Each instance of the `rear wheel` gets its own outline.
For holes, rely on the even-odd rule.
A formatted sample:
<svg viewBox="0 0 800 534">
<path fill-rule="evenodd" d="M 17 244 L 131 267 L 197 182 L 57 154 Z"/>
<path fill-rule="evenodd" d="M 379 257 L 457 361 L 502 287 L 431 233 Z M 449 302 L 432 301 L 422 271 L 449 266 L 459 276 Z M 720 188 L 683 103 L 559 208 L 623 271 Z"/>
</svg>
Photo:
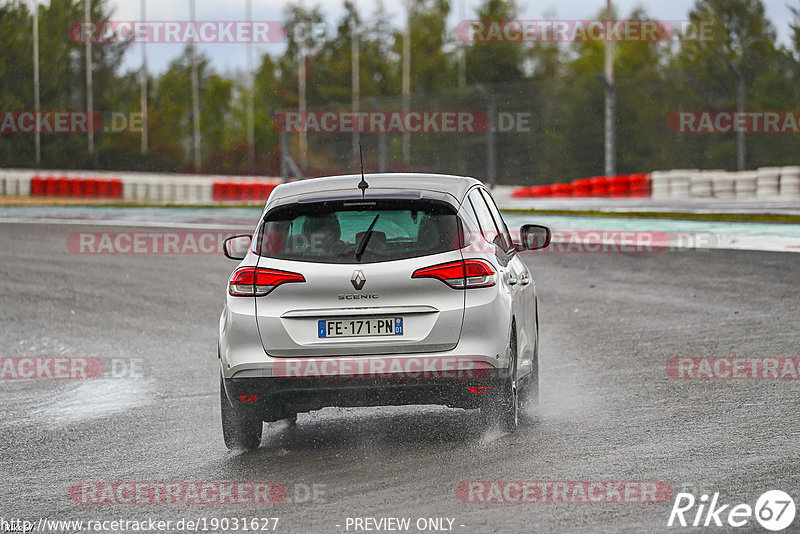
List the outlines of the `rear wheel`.
<svg viewBox="0 0 800 534">
<path fill-rule="evenodd" d="M 539 341 L 538 334 L 538 326 L 537 329 L 536 343 L 534 349 L 534 353 L 532 361 L 532 366 L 530 374 L 525 377 L 523 381 L 520 406 L 522 416 L 526 417 L 530 416 L 533 409 L 538 406 L 539 400 L 539 375 L 538 352 Z"/>
<path fill-rule="evenodd" d="M 509 345 L 511 363 L 508 376 L 504 378 L 498 389 L 497 394 L 487 398 L 487 404 L 481 407 L 482 416 L 487 424 L 493 424 L 498 423 L 503 430 L 510 432 L 515 431 L 519 425 L 520 409 L 519 386 L 517 378 L 517 346 L 516 329 L 513 325 Z"/>
<path fill-rule="evenodd" d="M 256 449 L 260 444 L 263 426 L 262 421 L 257 419 L 245 416 L 239 413 L 231 406 L 224 389 L 223 377 L 220 377 L 220 402 L 223 436 L 226 447 L 231 450 L 237 449 L 252 450 Z"/>
</svg>

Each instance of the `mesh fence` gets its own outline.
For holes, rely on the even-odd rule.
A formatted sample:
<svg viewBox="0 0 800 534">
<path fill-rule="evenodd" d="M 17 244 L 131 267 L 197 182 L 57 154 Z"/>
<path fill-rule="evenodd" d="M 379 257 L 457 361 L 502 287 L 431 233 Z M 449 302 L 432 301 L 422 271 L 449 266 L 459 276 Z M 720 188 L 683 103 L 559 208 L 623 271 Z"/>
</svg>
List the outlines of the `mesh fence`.
<svg viewBox="0 0 800 534">
<path fill-rule="evenodd" d="M 498 184 L 527 184 L 548 183 L 604 173 L 604 99 L 602 87 L 586 92 L 577 107 L 574 99 L 561 98 L 553 85 L 546 82 L 527 82 L 518 84 L 499 85 L 412 96 L 409 107 L 412 112 L 450 111 L 471 113 L 480 120 L 490 120 L 491 127 L 445 133 L 427 131 L 408 133 L 408 159 L 404 158 L 403 134 L 394 132 L 384 134 L 364 132 L 357 136 L 363 148 L 365 171 L 416 171 L 470 175 L 486 181 L 493 179 Z M 309 131 L 306 135 L 308 150 L 304 175 L 358 172 L 358 161 L 351 132 L 318 133 Z M 364 100 L 361 105 L 361 111 L 401 112 L 403 108 L 401 98 Z M 301 146 L 300 133 L 289 133 L 292 158 L 299 163 Z M 316 113 L 350 111 L 350 106 L 311 108 Z M 651 170 L 638 168 L 638 163 L 620 162 L 620 172 Z M 620 138 L 618 152 L 628 151 L 625 138 Z M 661 127 L 665 137 L 670 135 L 665 122 Z"/>
<path fill-rule="evenodd" d="M 437 172 L 470 175 L 486 181 L 511 185 L 561 182 L 604 174 L 604 87 L 599 79 L 588 79 L 568 86 L 547 79 L 514 84 L 495 85 L 413 96 L 408 107 L 412 111 L 460 111 L 490 116 L 493 130 L 460 131 L 455 133 L 409 133 L 409 158 L 404 158 L 403 135 L 399 133 L 361 133 L 358 137 L 362 145 L 366 170 Z M 669 129 L 668 118 L 682 106 L 665 98 L 659 87 L 637 85 L 637 81 L 620 79 L 616 87 L 616 171 L 621 174 L 675 168 L 690 168 L 735 170 L 737 159 L 736 134 L 684 134 Z M 303 176 L 357 172 L 359 167 L 352 133 L 307 133 L 308 165 L 303 170 Z M 796 136 L 784 134 L 747 134 L 747 168 L 763 166 L 798 164 Z M 361 111 L 397 112 L 402 110 L 401 98 L 362 99 Z M 290 133 L 290 152 L 297 162 L 299 155 L 299 135 Z M 318 112 L 350 110 L 349 104 L 337 107 L 311 108 Z"/>
</svg>

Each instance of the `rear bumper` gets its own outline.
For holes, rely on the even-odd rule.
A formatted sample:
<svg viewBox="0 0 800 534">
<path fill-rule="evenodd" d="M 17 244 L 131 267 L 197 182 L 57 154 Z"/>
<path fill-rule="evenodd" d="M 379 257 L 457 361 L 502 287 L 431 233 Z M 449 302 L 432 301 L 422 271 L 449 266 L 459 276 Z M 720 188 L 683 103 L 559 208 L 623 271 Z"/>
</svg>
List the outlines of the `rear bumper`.
<svg viewBox="0 0 800 534">
<path fill-rule="evenodd" d="M 361 377 L 311 378 L 287 378 L 263 377 L 229 378 L 223 380 L 228 400 L 237 411 L 265 421 L 274 421 L 289 417 L 295 414 L 330 407 L 356 407 L 425 404 L 432 404 L 463 408 L 478 408 L 497 388 L 507 373 L 507 369 L 492 369 L 478 378 L 465 376 L 455 373 L 437 378 L 401 377 L 385 378 Z M 481 386 L 491 386 L 492 389 L 476 390 Z"/>
</svg>

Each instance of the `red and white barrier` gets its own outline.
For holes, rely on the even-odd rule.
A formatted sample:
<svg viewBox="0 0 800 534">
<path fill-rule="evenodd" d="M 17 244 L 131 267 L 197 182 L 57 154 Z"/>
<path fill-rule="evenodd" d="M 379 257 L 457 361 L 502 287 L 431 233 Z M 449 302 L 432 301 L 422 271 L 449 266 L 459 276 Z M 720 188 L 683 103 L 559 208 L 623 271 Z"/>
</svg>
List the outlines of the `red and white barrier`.
<svg viewBox="0 0 800 534">
<path fill-rule="evenodd" d="M 595 177 L 575 180 L 570 183 L 549 184 L 517 188 L 512 193 L 512 198 L 528 198 L 603 197 L 612 198 L 645 197 L 657 199 L 711 198 L 728 199 L 750 199 L 795 200 L 800 199 L 800 166 L 786 167 L 767 167 L 752 171 L 731 172 L 719 170 L 680 169 L 664 171 L 654 171 L 648 174 L 636 174 Z"/>
<path fill-rule="evenodd" d="M 564 183 L 517 188 L 512 194 L 512 198 L 552 197 L 557 198 L 580 197 L 608 197 L 612 198 L 645 197 L 650 197 L 650 180 L 648 174 L 632 174 L 628 175 L 602 176 L 575 180 L 570 183 Z"/>
<path fill-rule="evenodd" d="M 212 175 L 186 175 L 121 172 L 47 171 L 0 169 L 0 195 L 11 196 L 27 196 L 61 198 L 116 199 L 133 202 L 196 204 L 219 202 L 243 202 L 264 203 L 273 189 L 283 181 L 279 178 L 251 177 L 236 177 Z"/>
<path fill-rule="evenodd" d="M 122 172 L 46 171 L 11 169 L 0 169 L 0 196 L 34 196 L 68 198 L 91 198 L 117 199 L 133 202 L 192 204 L 235 202 L 240 203 L 263 203 L 282 179 L 271 177 L 236 177 L 213 175 L 187 175 Z M 683 169 L 611 176 L 599 176 L 575 180 L 569 183 L 548 184 L 517 188 L 512 193 L 512 198 L 584 198 L 588 197 L 673 199 L 692 198 L 800 200 L 800 166 L 785 167 L 766 167 L 753 171 L 731 172 L 716 170 Z"/>
<path fill-rule="evenodd" d="M 123 185 L 120 179 L 94 177 L 90 178 L 69 177 L 65 175 L 48 175 L 44 176 L 36 174 L 30 180 L 30 196 L 62 197 L 97 198 L 122 198 L 123 190 Z"/>
</svg>

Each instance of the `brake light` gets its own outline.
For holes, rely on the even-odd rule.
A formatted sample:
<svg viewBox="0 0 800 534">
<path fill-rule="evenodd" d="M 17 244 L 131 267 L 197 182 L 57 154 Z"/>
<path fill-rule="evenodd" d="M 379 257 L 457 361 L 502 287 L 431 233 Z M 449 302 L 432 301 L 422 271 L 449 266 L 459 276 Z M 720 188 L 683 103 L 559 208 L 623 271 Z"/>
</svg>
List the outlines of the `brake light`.
<svg viewBox="0 0 800 534">
<path fill-rule="evenodd" d="M 229 282 L 229 294 L 233 296 L 265 296 L 278 286 L 285 283 L 297 283 L 306 281 L 303 275 L 298 273 L 263 268 L 245 267 L 233 273 Z"/>
<path fill-rule="evenodd" d="M 495 286 L 496 280 L 495 272 L 489 264 L 481 260 L 469 259 L 456 261 L 419 269 L 412 274 L 412 278 L 434 278 L 440 280 L 455 289 L 475 288 Z"/>
</svg>

